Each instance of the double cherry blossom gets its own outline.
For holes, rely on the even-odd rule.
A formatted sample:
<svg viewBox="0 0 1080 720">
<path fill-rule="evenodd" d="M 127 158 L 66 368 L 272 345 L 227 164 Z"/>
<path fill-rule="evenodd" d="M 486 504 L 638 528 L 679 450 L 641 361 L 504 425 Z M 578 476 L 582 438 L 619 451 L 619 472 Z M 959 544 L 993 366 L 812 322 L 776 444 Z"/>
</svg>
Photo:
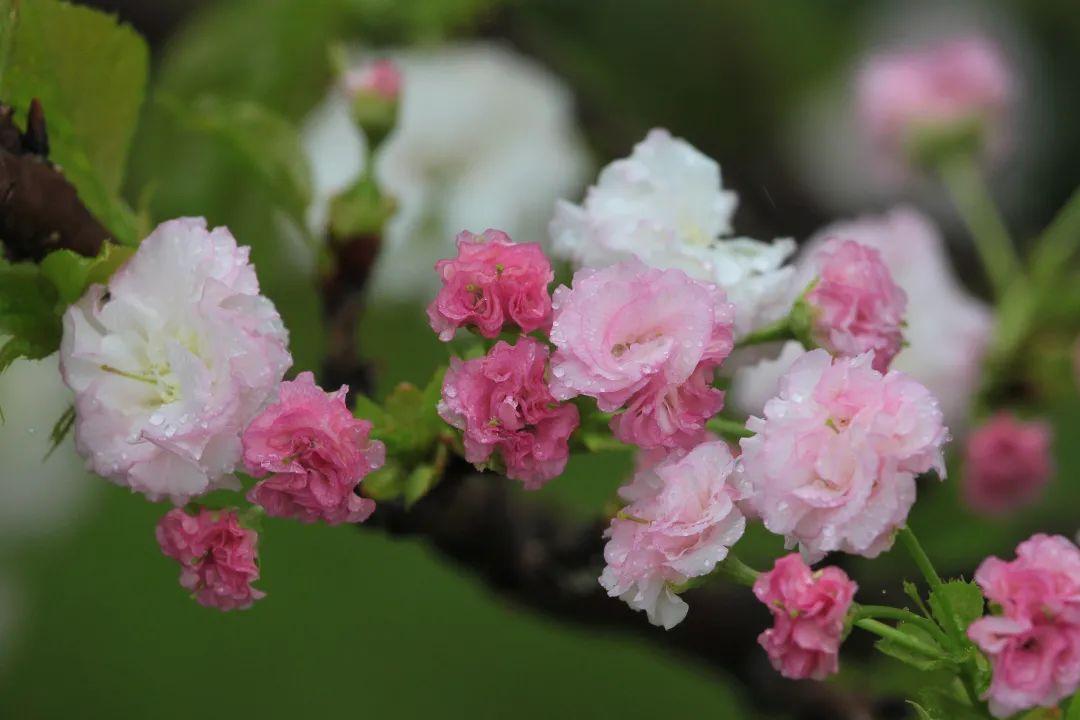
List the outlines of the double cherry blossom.
<svg viewBox="0 0 1080 720">
<path fill-rule="evenodd" d="M 831 551 L 874 557 L 890 547 L 915 501 L 917 477 L 931 471 L 944 478 L 945 415 L 933 393 L 911 375 L 888 369 L 903 347 L 908 294 L 892 276 L 898 261 L 865 221 L 834 228 L 813 243 L 798 269 L 783 265 L 791 246 L 729 238 L 736 197 L 721 187 L 719 167 L 684 141 L 655 130 L 628 157 L 607 167 L 580 207 L 561 202 L 551 227 L 555 248 L 578 265 L 569 284 L 550 289 L 556 274 L 539 243 L 516 243 L 500 230 L 459 234 L 456 255 L 435 265 L 442 286 L 427 310 L 431 328 L 446 342 L 465 330 L 477 336 L 465 358 L 451 359 L 436 411 L 451 428 L 441 438 L 479 467 L 493 467 L 534 490 L 563 473 L 573 447 L 606 421 L 614 438 L 639 449 L 638 469 L 619 493 L 625 504 L 609 521 L 600 585 L 668 630 L 690 610 L 680 594 L 693 580 L 722 569 L 740 576 L 774 617 L 759 639 L 774 667 L 785 677 L 822 679 L 838 671 L 838 651 L 853 612 L 856 585 L 840 568 L 810 568 Z M 76 394 L 76 444 L 93 470 L 150 498 L 184 504 L 218 488 L 237 488 L 235 472 L 251 474 L 250 510 L 195 508 L 169 510 L 157 525 L 158 544 L 181 568 L 180 582 L 200 604 L 226 610 L 248 607 L 261 597 L 254 518 L 261 514 L 329 524 L 364 522 L 376 508 L 362 481 L 384 464 L 386 450 L 371 422 L 355 417 L 346 404 L 348 388 L 325 392 L 309 371 L 283 382 L 291 361 L 282 320 L 259 289 L 247 252 L 223 229 L 208 230 L 202 219 L 181 219 L 161 224 L 106 286 L 96 285 L 65 313 L 61 363 L 64 379 Z M 1049 708 L 1080 686 L 1080 549 L 1064 538 L 1038 535 L 1018 547 L 1015 561 L 986 560 L 975 575 L 993 610 L 967 631 L 995 667 L 987 698 L 998 717 L 1041 705 Z M 968 443 L 966 497 L 978 509 L 996 512 L 1026 501 L 1050 474 L 1047 428 L 1000 415 L 975 432 Z M 738 448 L 708 432 L 725 404 L 717 377 L 739 340 L 756 343 L 766 322 L 818 347 L 805 352 L 792 343 L 771 363 L 778 378 L 762 408 L 738 432 Z M 729 558 L 752 519 L 799 549 L 760 575 Z M 909 211 L 896 211 L 880 223 L 925 230 L 925 223 Z"/>
</svg>

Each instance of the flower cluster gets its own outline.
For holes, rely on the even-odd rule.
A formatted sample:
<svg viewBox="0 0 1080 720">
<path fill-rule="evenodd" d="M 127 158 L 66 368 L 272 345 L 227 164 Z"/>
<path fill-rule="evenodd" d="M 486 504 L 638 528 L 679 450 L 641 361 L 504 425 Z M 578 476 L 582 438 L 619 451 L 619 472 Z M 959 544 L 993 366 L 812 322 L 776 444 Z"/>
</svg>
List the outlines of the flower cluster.
<svg viewBox="0 0 1080 720">
<path fill-rule="evenodd" d="M 784 536 L 791 545 L 798 543 L 805 557 L 814 561 L 836 549 L 872 558 L 892 546 L 893 532 L 904 523 L 916 496 L 915 476 L 933 469 L 944 478 L 942 447 L 948 435 L 935 399 L 920 383 L 896 370 L 884 375 L 871 368 L 871 355 L 834 359 L 824 350 L 814 350 L 799 358 L 781 380 L 777 396 L 765 404 L 764 417 L 751 417 L 746 427 L 757 434 L 742 440 L 741 470 L 751 489 L 749 503 L 770 531 Z"/>
<path fill-rule="evenodd" d="M 196 515 L 190 515 L 181 509 L 172 509 L 159 521 L 156 531 L 157 540 L 163 553 L 181 564 L 180 585 L 191 592 L 200 604 L 222 610 L 245 609 L 264 596 L 263 592 L 251 586 L 259 577 L 257 550 L 258 533 L 241 525 L 236 513 L 232 511 L 203 509 Z"/>
<path fill-rule="evenodd" d="M 817 269 L 815 281 L 804 297 L 812 316 L 812 332 L 816 343 L 834 354 L 851 357 L 870 351 L 874 353 L 873 368 L 886 373 L 892 360 L 900 350 L 903 342 L 902 327 L 907 301 L 906 294 L 894 281 L 879 252 L 875 249 L 851 240 L 836 238 L 827 242 L 812 256 Z"/>
<path fill-rule="evenodd" d="M 735 459 L 724 441 L 711 441 L 700 444 L 689 452 L 676 450 L 653 466 L 640 468 L 631 483 L 621 489 L 620 494 L 629 504 L 612 520 L 604 553 L 607 564 L 599 581 L 610 595 L 620 597 L 636 610 L 645 610 L 651 623 L 671 629 L 685 618 L 689 607 L 677 594 L 678 587 L 692 578 L 708 575 L 727 555 L 729 548 L 743 535 L 746 520 L 736 504 L 742 497 L 733 483 Z"/>
<path fill-rule="evenodd" d="M 1064 537 L 1038 534 L 1017 546 L 1015 561 L 1005 561 L 992 556 L 982 563 L 974 576 L 986 597 L 1002 614 L 977 619 L 968 629 L 968 635 L 989 657 L 993 666 L 993 678 L 987 694 L 993 714 L 1001 719 L 1034 707 L 1055 707 L 1059 701 L 1077 691 L 1080 686 L 1080 548 Z"/>
<path fill-rule="evenodd" d="M 458 328 L 470 326 L 487 339 L 496 337 L 507 324 L 527 333 L 537 330 L 545 330 L 550 326 L 552 309 L 548 286 L 554 278 L 550 264 L 540 247 L 534 243 L 516 244 L 502 231 L 490 229 L 479 235 L 464 231 L 457 238 L 458 254 L 456 258 L 438 261 L 436 268 L 442 280 L 442 287 L 427 311 L 431 326 L 443 341 L 450 341 Z"/>
<path fill-rule="evenodd" d="M 66 312 L 60 357 L 63 378 L 75 394 L 77 447 L 94 472 L 156 500 L 168 497 L 179 504 L 217 488 L 236 486 L 232 473 L 241 460 L 241 432 L 272 397 L 291 362 L 285 329 L 272 303 L 261 295 L 247 247 L 239 247 L 227 228 L 208 230 L 203 219 L 184 218 L 163 223 L 141 243 L 139 250 L 111 279 L 107 286 L 95 285 Z"/>
<path fill-rule="evenodd" d="M 579 423 L 579 414 L 575 405 L 556 402 L 545 379 L 548 356 L 548 347 L 532 338 L 523 337 L 514 345 L 499 341 L 486 356 L 464 361 L 454 358 L 445 377 L 438 413 L 446 422 L 464 432 L 465 457 L 471 463 L 484 464 L 496 450 L 504 465 L 508 477 L 522 481 L 527 489 L 536 489 L 563 472 L 569 455 L 568 439 Z"/>
<path fill-rule="evenodd" d="M 271 476 L 256 484 L 247 495 L 250 501 L 263 507 L 270 516 L 295 518 L 308 523 L 322 521 L 331 524 L 363 522 L 374 511 L 375 501 L 357 495 L 356 489 L 363 477 L 383 464 L 385 449 L 382 443 L 370 440 L 371 422 L 355 419 L 344 404 L 348 388 L 344 386 L 335 393 L 327 393 L 316 385 L 312 373 L 304 372 L 293 381 L 281 383 L 278 401 L 268 407 L 251 423 L 243 434 L 244 462 L 246 469 L 255 477 Z"/>
<path fill-rule="evenodd" d="M 771 571 L 760 574 L 753 585 L 754 595 L 768 607 L 774 618 L 774 626 L 760 634 L 759 642 L 766 651 L 774 668 L 786 678 L 822 680 L 838 671 L 838 654 L 844 628 L 844 622 L 858 586 L 840 568 L 828 567 L 814 573 L 797 553 L 777 559 Z"/>
<path fill-rule="evenodd" d="M 576 273 L 571 287 L 560 286 L 554 293 L 555 315 L 550 338 L 557 348 L 552 361 L 552 394 L 560 400 L 582 395 L 593 397 L 603 412 L 624 410 L 612 420 L 612 429 L 618 439 L 643 447 L 692 447 L 704 438 L 705 422 L 723 407 L 723 393 L 712 387 L 713 372 L 733 350 L 733 309 L 717 286 L 694 280 L 680 270 L 655 270 L 633 259 L 598 270 L 584 269 Z"/>
<path fill-rule="evenodd" d="M 1047 423 L 1039 421 L 1024 422 L 1004 411 L 971 432 L 966 442 L 963 481 L 963 496 L 968 506 L 976 511 L 989 514 L 1002 514 L 1014 511 L 1036 500 L 1048 481 L 1052 472 L 1052 463 L 1050 455 L 1051 429 Z"/>
<path fill-rule="evenodd" d="M 780 317 L 786 309 L 793 268 L 783 266 L 796 247 L 790 239 L 768 243 L 742 238 L 730 238 L 737 196 L 722 188 L 719 165 L 683 140 L 661 129 L 653 129 L 628 157 L 611 163 L 601 173 L 596 185 L 590 188 L 581 207 L 560 200 L 550 230 L 555 251 L 581 267 L 601 268 L 635 257 L 651 267 L 681 270 L 695 279 L 716 284 L 726 292 L 736 309 L 736 328 L 739 336 Z"/>
</svg>

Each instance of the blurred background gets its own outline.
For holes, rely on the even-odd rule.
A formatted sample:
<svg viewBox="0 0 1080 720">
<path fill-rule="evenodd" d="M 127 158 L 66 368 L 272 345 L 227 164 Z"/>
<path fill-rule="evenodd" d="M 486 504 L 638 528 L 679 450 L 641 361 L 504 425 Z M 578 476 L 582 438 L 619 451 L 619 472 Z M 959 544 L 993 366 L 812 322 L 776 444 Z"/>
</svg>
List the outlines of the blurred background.
<svg viewBox="0 0 1080 720">
<path fill-rule="evenodd" d="M 851 135 L 851 82 L 860 59 L 875 49 L 950 33 L 977 32 L 997 40 L 1014 66 L 1021 90 L 1009 154 L 993 169 L 992 187 L 1020 243 L 1043 228 L 1080 180 L 1080 15 L 1073 0 L 1018 0 L 995 2 L 656 0 L 103 0 L 91 3 L 131 23 L 151 44 L 150 84 L 133 143 L 126 183 L 128 202 L 146 219 L 202 214 L 252 246 L 261 281 L 290 325 L 298 367 L 316 367 L 324 346 L 313 274 L 327 199 L 360 171 L 364 140 L 353 128 L 335 84 L 331 47 L 353 62 L 388 55 L 402 64 L 406 86 L 400 127 L 378 159 L 380 181 L 401 201 L 375 272 L 362 329 L 364 353 L 374 367 L 378 395 L 403 379 L 422 383 L 445 356 L 423 317 L 435 260 L 448 254 L 456 231 L 498 226 L 522 241 L 543 241 L 556 198 L 578 200 L 601 166 L 628 153 L 652 126 L 665 126 L 720 162 L 726 187 L 739 193 L 737 232 L 754 238 L 807 237 L 831 221 L 912 202 L 941 224 L 958 277 L 972 295 L 985 298 L 988 288 L 957 218 L 934 184 L 885 182 L 870 171 Z M 45 461 L 49 431 L 69 403 L 52 359 L 16 362 L 0 383 L 0 718 L 237 717 L 651 717 L 706 711 L 713 718 L 760 718 L 745 690 L 722 673 L 669 653 L 646 632 L 633 638 L 572 627 L 506 603 L 418 542 L 390 540 L 377 533 L 268 521 L 261 545 L 264 601 L 248 612 L 219 614 L 196 605 L 177 588 L 175 565 L 159 555 L 152 528 L 164 509 L 83 472 L 69 440 Z M 924 489 L 911 522 L 946 571 L 968 574 L 985 554 L 1006 552 L 1037 528 L 1076 534 L 1080 452 L 1071 441 L 1080 422 L 1080 406 L 1070 377 L 1064 392 L 1043 391 L 1041 410 L 1057 428 L 1057 474 L 1039 504 L 1004 519 L 982 519 L 961 506 L 954 482 Z M 577 460 L 540 498 L 582 518 L 596 513 L 625 477 L 630 458 L 617 453 Z M 885 695 L 909 683 L 900 665 L 848 661 L 839 682 Z M 864 588 L 894 587 L 909 569 L 901 556 L 853 565 Z M 775 539 L 751 535 L 742 554 L 761 563 L 779 549 Z"/>
</svg>

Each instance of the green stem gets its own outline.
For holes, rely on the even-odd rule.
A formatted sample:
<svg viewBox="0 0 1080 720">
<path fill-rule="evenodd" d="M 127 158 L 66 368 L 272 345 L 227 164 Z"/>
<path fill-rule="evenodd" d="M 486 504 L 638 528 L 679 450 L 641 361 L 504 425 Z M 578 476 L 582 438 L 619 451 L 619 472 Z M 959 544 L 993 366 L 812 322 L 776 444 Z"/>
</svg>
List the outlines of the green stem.
<svg viewBox="0 0 1080 720">
<path fill-rule="evenodd" d="M 928 583 L 933 591 L 942 587 L 944 583 L 934 567 L 930 559 L 912 531 L 905 524 L 898 532 L 898 537 Z"/>
<path fill-rule="evenodd" d="M 759 574 L 759 572 L 748 566 L 732 553 L 729 553 L 726 559 L 718 564 L 714 572 L 725 576 L 734 582 L 749 587 L 753 586 Z"/>
<path fill-rule="evenodd" d="M 948 621 L 943 623 L 944 629 L 953 642 L 959 646 L 963 644 L 962 628 L 958 627 L 955 621 L 956 616 L 947 593 L 941 591 L 944 584 L 925 551 L 914 534 L 909 527 L 905 526 L 898 531 L 898 537 L 924 577 L 940 603 Z"/>
<path fill-rule="evenodd" d="M 1002 295 L 1020 270 L 1019 258 L 1004 222 L 973 158 L 966 154 L 952 154 L 943 159 L 938 168 L 943 181 L 972 236 L 987 274 L 998 295 Z"/>
<path fill-rule="evenodd" d="M 859 605 L 855 612 L 856 619 L 889 619 L 908 623 L 920 627 L 942 644 L 947 646 L 949 641 L 938 625 L 932 621 L 905 609 L 885 606 Z"/>
<path fill-rule="evenodd" d="M 889 640 L 908 649 L 919 653 L 929 658 L 936 659 L 948 660 L 947 656 L 937 649 L 928 645 L 916 638 L 878 621 L 870 618 L 865 618 L 854 621 L 855 626 Z"/>
<path fill-rule="evenodd" d="M 745 427 L 745 423 L 717 416 L 710 419 L 707 423 L 707 428 L 712 431 L 729 440 L 736 440 L 742 438 L 752 437 L 755 433 Z"/>
<path fill-rule="evenodd" d="M 787 316 L 774 323 L 758 329 L 748 334 L 735 343 L 736 348 L 742 348 L 755 345 L 793 339 L 797 339 Z"/>
<path fill-rule="evenodd" d="M 1079 186 L 1040 237 L 1034 250 L 1031 262 L 1033 277 L 1041 281 L 1053 278 L 1059 274 L 1080 245 L 1080 188 Z"/>
</svg>

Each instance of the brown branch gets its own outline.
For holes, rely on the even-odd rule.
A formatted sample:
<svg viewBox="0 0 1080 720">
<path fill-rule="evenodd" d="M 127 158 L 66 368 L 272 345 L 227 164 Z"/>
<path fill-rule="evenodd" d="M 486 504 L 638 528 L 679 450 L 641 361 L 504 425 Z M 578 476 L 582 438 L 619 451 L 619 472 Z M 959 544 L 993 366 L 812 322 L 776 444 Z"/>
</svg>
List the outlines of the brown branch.
<svg viewBox="0 0 1080 720">
<path fill-rule="evenodd" d="M 110 234 L 91 214 L 80 200 L 75 188 L 64 176 L 60 168 L 48 161 L 49 146 L 44 115 L 40 102 L 34 99 L 28 112 L 26 132 L 21 132 L 15 124 L 12 107 L 0 103 L 0 240 L 3 244 L 5 257 L 12 261 L 28 260 L 39 261 L 50 251 L 65 248 L 86 256 L 95 256 Z"/>
</svg>

